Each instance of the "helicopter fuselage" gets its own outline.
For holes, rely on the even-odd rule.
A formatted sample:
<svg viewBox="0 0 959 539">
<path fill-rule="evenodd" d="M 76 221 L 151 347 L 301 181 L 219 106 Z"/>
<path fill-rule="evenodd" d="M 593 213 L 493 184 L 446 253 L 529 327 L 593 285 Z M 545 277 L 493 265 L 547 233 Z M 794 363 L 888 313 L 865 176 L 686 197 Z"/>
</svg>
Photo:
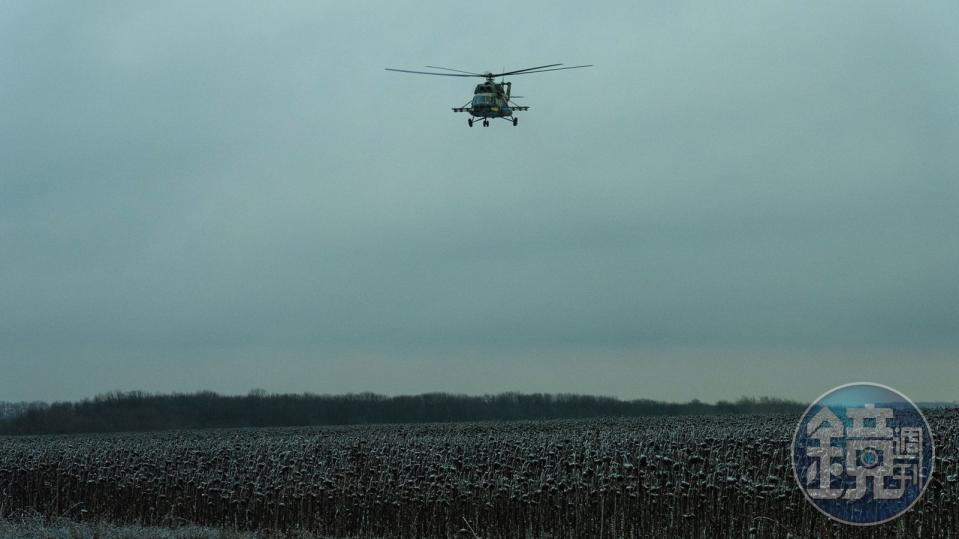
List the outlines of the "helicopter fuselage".
<svg viewBox="0 0 959 539">
<path fill-rule="evenodd" d="M 486 119 L 493 118 L 512 118 L 514 111 L 529 110 L 527 106 L 517 106 L 510 103 L 511 82 L 496 83 L 489 77 L 485 82 L 478 84 L 474 90 L 474 95 L 468 106 L 452 108 L 454 112 L 467 112 L 473 117 Z"/>
<path fill-rule="evenodd" d="M 505 100 L 494 94 L 482 93 L 476 93 L 474 96 L 470 106 L 466 109 L 473 117 L 488 118 L 494 118 L 512 116 L 512 108 Z"/>
</svg>

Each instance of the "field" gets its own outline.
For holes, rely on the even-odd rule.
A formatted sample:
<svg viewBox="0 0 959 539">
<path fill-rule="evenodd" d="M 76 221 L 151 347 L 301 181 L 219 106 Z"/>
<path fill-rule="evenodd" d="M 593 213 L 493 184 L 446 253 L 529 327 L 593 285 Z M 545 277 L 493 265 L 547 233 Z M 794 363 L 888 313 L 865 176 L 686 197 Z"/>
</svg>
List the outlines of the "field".
<svg viewBox="0 0 959 539">
<path fill-rule="evenodd" d="M 698 416 L 624 419 L 185 431 L 132 434 L 20 437 L 0 437 L 0 510 L 8 519 L 25 514 L 70 521 L 179 528 L 202 526 L 218 529 L 340 537 L 941 537 L 959 535 L 959 469 L 956 464 L 959 414 L 952 410 L 927 414 L 937 440 L 937 471 L 922 501 L 902 518 L 876 528 L 855 528 L 832 523 L 809 505 L 795 484 L 790 466 L 789 444 L 796 416 Z"/>
</svg>

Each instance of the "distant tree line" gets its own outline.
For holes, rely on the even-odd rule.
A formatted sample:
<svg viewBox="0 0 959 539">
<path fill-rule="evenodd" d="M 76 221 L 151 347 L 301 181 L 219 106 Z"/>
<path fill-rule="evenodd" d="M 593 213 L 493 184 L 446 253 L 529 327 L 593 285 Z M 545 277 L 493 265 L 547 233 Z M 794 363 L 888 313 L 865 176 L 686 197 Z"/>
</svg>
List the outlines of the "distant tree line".
<svg viewBox="0 0 959 539">
<path fill-rule="evenodd" d="M 11 418 L 24 414 L 30 410 L 34 409 L 41 410 L 50 406 L 45 402 L 40 401 L 30 402 L 10 402 L 0 401 L 0 420 Z"/>
<path fill-rule="evenodd" d="M 210 392 L 187 394 L 152 394 L 139 391 L 109 393 L 77 402 L 3 404 L 0 408 L 0 434 L 26 434 L 108 432 L 230 427 L 260 427 L 470 421 L 610 417 L 621 416 L 801 413 L 805 406 L 796 402 L 771 398 L 742 398 L 734 402 L 721 401 L 715 404 L 707 404 L 696 400 L 686 403 L 670 403 L 644 399 L 627 401 L 609 397 L 563 394 L 532 394 L 506 393 L 478 396 L 437 393 L 392 397 L 369 393 L 334 395 L 299 394 L 268 394 L 262 390 L 254 390 L 243 396 L 225 396 Z"/>
</svg>

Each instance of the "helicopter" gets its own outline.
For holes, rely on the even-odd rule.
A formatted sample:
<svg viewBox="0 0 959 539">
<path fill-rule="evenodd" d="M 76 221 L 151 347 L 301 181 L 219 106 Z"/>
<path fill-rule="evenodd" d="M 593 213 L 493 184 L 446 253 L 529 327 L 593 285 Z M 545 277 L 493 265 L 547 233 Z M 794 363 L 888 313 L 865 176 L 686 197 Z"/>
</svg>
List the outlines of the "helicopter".
<svg viewBox="0 0 959 539">
<path fill-rule="evenodd" d="M 448 73 L 417 71 L 389 68 L 384 68 L 388 71 L 417 74 L 458 77 L 478 77 L 486 79 L 475 87 L 473 98 L 461 107 L 452 107 L 453 112 L 465 112 L 471 114 L 467 121 L 470 128 L 474 126 L 474 118 L 482 118 L 482 125 L 488 128 L 491 119 L 501 118 L 511 122 L 515 127 L 519 122 L 514 112 L 529 110 L 528 106 L 517 105 L 512 99 L 518 99 L 522 96 L 511 96 L 511 82 L 506 82 L 504 76 L 520 75 L 589 67 L 593 64 L 562 67 L 563 63 L 546 65 L 497 73 L 486 72 L 479 73 L 437 66 L 424 66 L 428 68 L 453 72 Z M 494 82 L 497 77 L 501 78 L 500 82 Z"/>
</svg>

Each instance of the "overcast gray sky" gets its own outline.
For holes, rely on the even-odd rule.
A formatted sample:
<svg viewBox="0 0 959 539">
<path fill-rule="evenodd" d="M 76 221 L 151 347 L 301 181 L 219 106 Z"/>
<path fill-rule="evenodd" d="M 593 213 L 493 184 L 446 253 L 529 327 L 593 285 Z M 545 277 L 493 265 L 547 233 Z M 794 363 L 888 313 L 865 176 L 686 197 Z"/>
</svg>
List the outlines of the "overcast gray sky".
<svg viewBox="0 0 959 539">
<path fill-rule="evenodd" d="M 130 2 L 30 1 L 0 3 L 0 400 L 73 399 L 115 389 L 311 392 L 573 392 L 678 400 L 767 395 L 809 400 L 840 383 L 865 380 L 889 384 L 916 399 L 959 399 L 959 31 L 959 3 L 943 2 L 603 2 Z M 467 127 L 466 116 L 449 111 L 469 100 L 475 80 L 390 73 L 384 67 L 418 69 L 427 64 L 482 71 L 555 63 L 596 64 L 593 68 L 514 77 L 514 90 L 529 107 L 517 126 Z"/>
</svg>

